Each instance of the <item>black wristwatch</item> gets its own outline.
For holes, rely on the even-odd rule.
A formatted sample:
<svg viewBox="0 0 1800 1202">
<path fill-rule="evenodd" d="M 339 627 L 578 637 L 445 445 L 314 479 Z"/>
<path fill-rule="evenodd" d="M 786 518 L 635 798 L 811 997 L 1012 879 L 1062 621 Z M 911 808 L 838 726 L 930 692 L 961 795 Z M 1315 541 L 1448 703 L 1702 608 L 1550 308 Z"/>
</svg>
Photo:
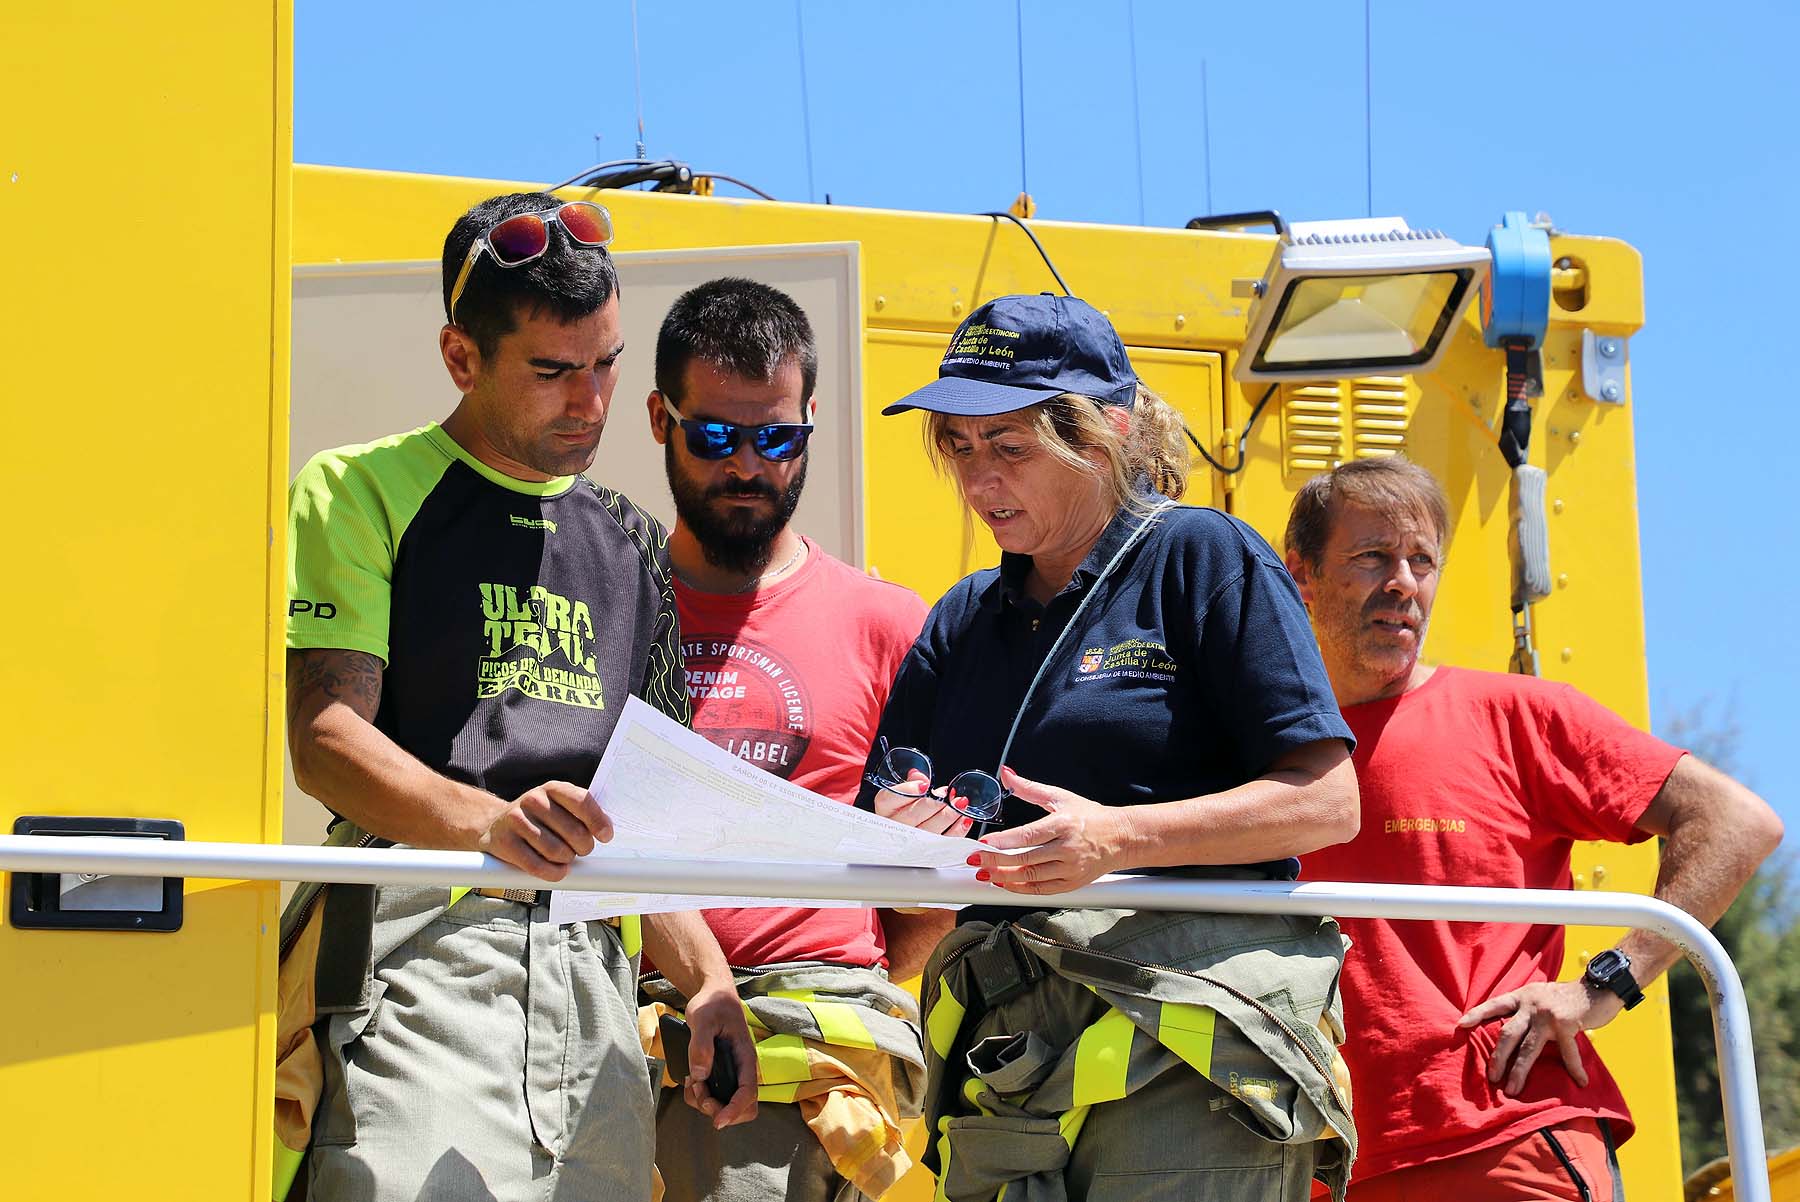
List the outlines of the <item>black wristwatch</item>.
<svg viewBox="0 0 1800 1202">
<path fill-rule="evenodd" d="M 1641 1002 L 1644 996 L 1632 973 L 1629 957 L 1617 949 L 1608 949 L 1593 957 L 1588 964 L 1582 979 L 1590 987 L 1615 993 L 1623 1002 L 1625 1010 L 1631 1009 Z"/>
</svg>

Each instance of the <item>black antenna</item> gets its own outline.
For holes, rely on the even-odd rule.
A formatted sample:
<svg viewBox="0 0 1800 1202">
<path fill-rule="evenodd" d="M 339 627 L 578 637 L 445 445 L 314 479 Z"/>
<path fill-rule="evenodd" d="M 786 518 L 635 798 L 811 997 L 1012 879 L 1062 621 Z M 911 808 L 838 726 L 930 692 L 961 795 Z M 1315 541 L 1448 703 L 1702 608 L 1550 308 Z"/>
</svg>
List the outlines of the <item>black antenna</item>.
<svg viewBox="0 0 1800 1202">
<path fill-rule="evenodd" d="M 1067 297 L 1073 295 L 1035 233 L 1026 222 L 1015 213 L 1008 211 L 986 211 L 975 215 L 989 217 L 997 220 L 1007 220 L 1018 226 L 1030 240 L 1040 255 L 1045 265 Z"/>
<path fill-rule="evenodd" d="M 807 199 L 810 203 L 815 195 L 812 135 L 810 121 L 810 108 L 807 75 L 807 63 L 802 0 L 795 0 L 795 14 L 799 59 L 800 88 L 802 105 L 803 131 L 807 177 Z"/>
<path fill-rule="evenodd" d="M 1144 171 L 1142 148 L 1140 94 L 1136 48 L 1135 25 L 1135 0 L 1127 0 L 1128 16 L 1128 30 L 1134 123 L 1134 145 L 1136 157 L 1139 225 L 1146 225 Z"/>
<path fill-rule="evenodd" d="M 633 45 L 634 83 L 636 102 L 637 130 L 636 152 L 637 158 L 641 160 L 646 158 L 646 148 L 641 80 L 641 62 L 639 50 L 638 19 L 638 11 L 637 0 L 631 0 L 631 10 Z"/>
<path fill-rule="evenodd" d="M 1366 205 L 1366 216 L 1373 217 L 1372 186 L 1372 35 L 1371 0 L 1364 0 L 1365 15 L 1365 166 L 1367 194 Z"/>
<path fill-rule="evenodd" d="M 1203 156 L 1206 204 L 1206 208 L 1209 213 L 1214 211 L 1213 204 L 1211 161 L 1210 156 L 1210 125 L 1207 60 L 1202 57 L 1202 110 Z"/>
<path fill-rule="evenodd" d="M 1020 131 L 1021 194 L 1029 195 L 1027 168 L 1026 143 L 1025 88 L 1023 45 L 1023 27 L 1022 0 L 1015 0 L 1017 61 L 1018 79 L 1018 100 Z"/>
</svg>

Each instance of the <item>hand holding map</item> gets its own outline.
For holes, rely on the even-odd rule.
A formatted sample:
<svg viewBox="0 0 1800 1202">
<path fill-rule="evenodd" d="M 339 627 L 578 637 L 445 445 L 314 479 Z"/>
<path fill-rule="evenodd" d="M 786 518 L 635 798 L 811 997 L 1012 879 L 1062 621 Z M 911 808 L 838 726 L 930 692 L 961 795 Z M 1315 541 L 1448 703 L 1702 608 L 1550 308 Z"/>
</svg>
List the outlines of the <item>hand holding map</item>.
<svg viewBox="0 0 1800 1202">
<path fill-rule="evenodd" d="M 965 863 L 971 848 L 966 839 L 927 833 L 809 792 L 725 751 L 633 696 L 629 698 L 589 789 L 615 826 L 612 841 L 597 848 L 592 856 L 814 864 L 896 865 L 953 870 L 960 877 L 972 873 Z M 859 904 L 780 899 L 644 895 L 558 891 L 553 895 L 552 920 L 560 922 L 636 913 L 735 906 L 808 906 Z"/>
</svg>

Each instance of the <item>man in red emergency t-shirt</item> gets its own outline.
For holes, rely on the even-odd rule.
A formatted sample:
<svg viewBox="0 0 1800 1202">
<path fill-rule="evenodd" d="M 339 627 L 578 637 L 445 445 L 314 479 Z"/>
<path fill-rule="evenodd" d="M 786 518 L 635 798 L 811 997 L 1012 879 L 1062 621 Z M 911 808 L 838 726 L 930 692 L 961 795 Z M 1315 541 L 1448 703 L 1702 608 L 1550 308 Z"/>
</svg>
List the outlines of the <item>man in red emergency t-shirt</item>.
<svg viewBox="0 0 1800 1202">
<path fill-rule="evenodd" d="M 718 746 L 814 792 L 851 804 L 895 673 L 922 625 L 926 609 L 919 596 L 835 559 L 790 526 L 805 478 L 818 356 L 809 322 L 787 294 L 751 280 L 725 278 L 695 288 L 675 301 L 660 331 L 649 413 L 653 434 L 662 446 L 678 517 L 670 541 L 693 726 Z M 916 974 L 949 920 L 947 913 L 903 914 L 858 907 L 713 910 L 704 912 L 747 999 L 769 995 L 878 1008 L 890 1019 L 904 1011 L 916 1042 L 916 1011 L 883 970 L 903 979 Z M 864 1154 L 865 1135 L 808 1124 L 801 1107 L 765 1098 L 754 1122 L 722 1131 L 684 1120 L 674 1105 L 659 1106 L 657 1160 L 670 1201 L 852 1198 L 837 1170 Z M 886 1183 L 909 1163 L 896 1144 L 845 1174 L 853 1184 Z M 898 1081 L 913 1065 L 882 1065 Z"/>
<path fill-rule="evenodd" d="M 1711 924 L 1782 836 L 1781 822 L 1759 798 L 1729 777 L 1641 731 L 1565 684 L 1419 662 L 1450 525 L 1444 493 L 1424 468 L 1394 458 L 1352 462 L 1308 482 L 1296 498 L 1287 531 L 1287 563 L 1307 604 L 1342 713 L 1355 734 L 1363 819 L 1357 839 L 1305 857 L 1308 880 L 1569 889 L 1572 841 L 1667 839 L 1654 894 Z M 1621 1094 L 1582 1032 L 1605 1025 L 1680 956 L 1655 935 L 1633 931 L 1574 980 L 1557 981 L 1565 949 L 1563 927 L 1351 919 L 1342 924 L 1354 942 L 1342 976 L 1360 1149 L 1350 1194 L 1355 1202 L 1451 1197 L 1459 1202 L 1562 1197 L 1599 1202 L 1623 1197 L 1611 1149 L 1632 1131 Z"/>
</svg>

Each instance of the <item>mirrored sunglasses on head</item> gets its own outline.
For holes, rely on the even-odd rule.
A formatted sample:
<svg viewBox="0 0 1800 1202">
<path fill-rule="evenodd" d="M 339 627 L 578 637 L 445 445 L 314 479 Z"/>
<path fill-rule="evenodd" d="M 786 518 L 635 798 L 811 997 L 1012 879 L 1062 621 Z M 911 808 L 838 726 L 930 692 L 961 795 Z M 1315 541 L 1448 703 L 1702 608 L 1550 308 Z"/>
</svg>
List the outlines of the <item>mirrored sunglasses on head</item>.
<svg viewBox="0 0 1800 1202">
<path fill-rule="evenodd" d="M 477 260 L 484 251 L 501 267 L 514 268 L 542 257 L 550 247 L 550 225 L 559 225 L 574 244 L 590 247 L 605 247 L 614 235 L 609 211 L 594 202 L 578 201 L 540 212 L 517 214 L 497 223 L 473 240 L 452 289 L 449 307 L 450 322 L 454 324 L 457 305 Z"/>
<path fill-rule="evenodd" d="M 664 394 L 662 400 L 666 413 L 682 428 L 688 452 L 697 458 L 714 461 L 727 459 L 736 453 L 746 435 L 755 453 L 765 461 L 782 462 L 796 458 L 805 450 L 814 427 L 812 423 L 775 423 L 753 426 L 717 421 L 701 421 L 684 418 Z"/>
<path fill-rule="evenodd" d="M 865 779 L 879 788 L 914 801 L 920 795 L 903 788 L 915 773 L 922 775 L 927 783 L 926 796 L 976 822 L 975 838 L 985 834 L 988 825 L 1000 816 L 1005 799 L 1011 795 L 995 776 L 981 771 L 971 770 L 960 773 L 947 784 L 942 795 L 935 792 L 933 766 L 928 756 L 915 748 L 891 748 L 885 738 L 879 738 L 882 757 L 880 768 Z"/>
</svg>

